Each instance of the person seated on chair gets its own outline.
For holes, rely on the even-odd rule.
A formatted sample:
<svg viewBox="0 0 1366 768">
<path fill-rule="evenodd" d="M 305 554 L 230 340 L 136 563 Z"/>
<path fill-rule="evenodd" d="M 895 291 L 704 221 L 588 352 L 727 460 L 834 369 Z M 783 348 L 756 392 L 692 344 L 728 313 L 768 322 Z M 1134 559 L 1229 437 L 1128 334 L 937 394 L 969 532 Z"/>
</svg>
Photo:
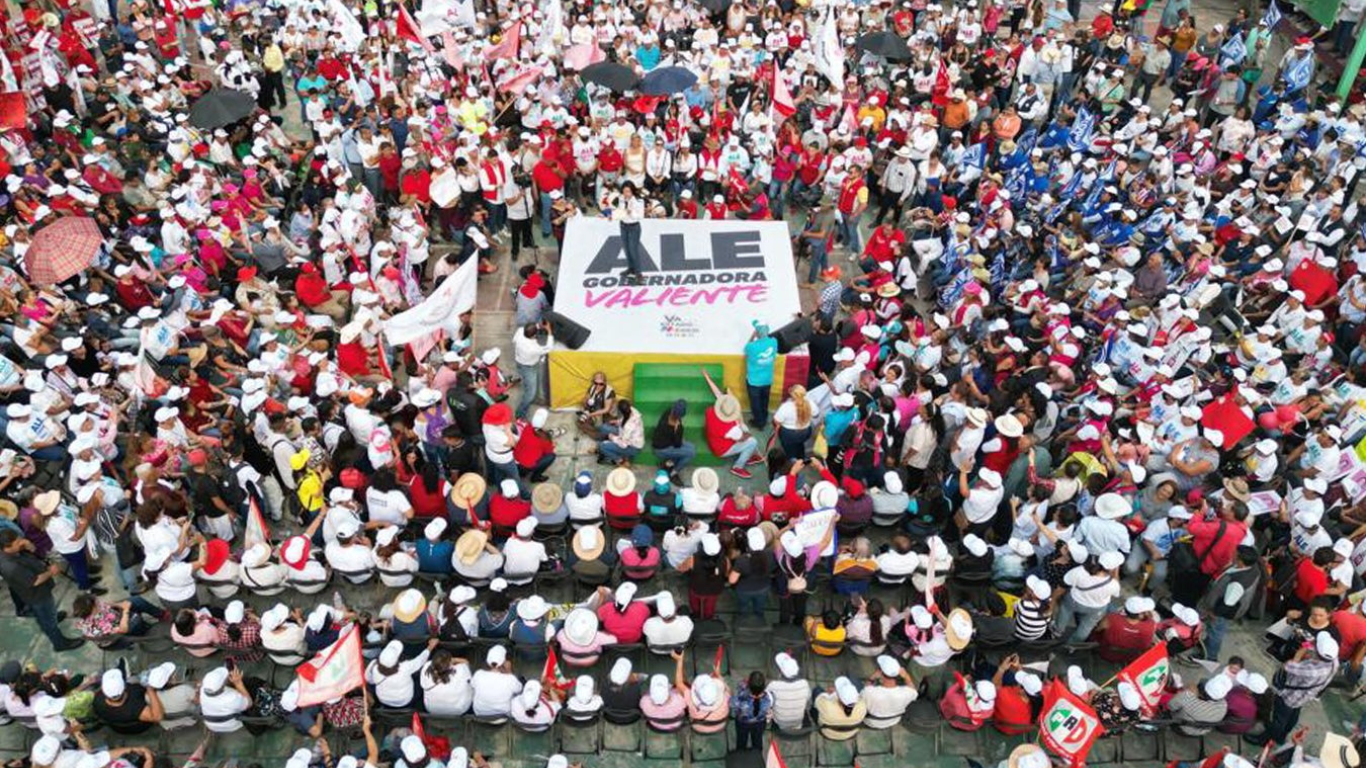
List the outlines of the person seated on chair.
<svg viewBox="0 0 1366 768">
<path fill-rule="evenodd" d="M 981 728 L 993 715 L 997 697 L 997 688 L 991 680 L 972 680 L 955 671 L 953 683 L 947 688 L 939 703 L 939 711 L 950 726 L 958 730 L 975 731 Z"/>
<path fill-rule="evenodd" d="M 882 730 L 899 725 L 908 707 L 918 699 L 918 692 L 914 679 L 893 657 L 884 654 L 877 656 L 878 673 L 864 688 L 860 696 L 867 708 L 866 727 Z"/>
<path fill-rule="evenodd" d="M 1120 681 L 1115 689 L 1103 689 L 1095 692 L 1090 703 L 1095 710 L 1107 735 L 1122 734 L 1141 719 L 1141 701 L 1137 689 L 1128 681 Z"/>
<path fill-rule="evenodd" d="M 982 538 L 973 533 L 968 533 L 962 537 L 962 546 L 954 568 L 956 575 L 962 578 L 976 581 L 990 576 L 995 558 L 995 552 Z"/>
<path fill-rule="evenodd" d="M 835 741 L 847 741 L 856 737 L 867 716 L 867 707 L 856 685 L 847 677 L 841 676 L 836 679 L 833 685 L 815 697 L 814 706 L 818 725 L 824 738 Z"/>
<path fill-rule="evenodd" d="M 820 617 L 807 617 L 805 627 L 806 633 L 812 652 L 820 656 L 834 657 L 842 653 L 847 636 L 847 630 L 842 621 L 839 612 L 832 610 L 825 610 Z"/>
<path fill-rule="evenodd" d="M 642 631 L 648 648 L 654 653 L 662 655 L 684 647 L 692 637 L 694 629 L 694 623 L 691 617 L 678 614 L 672 593 L 665 591 L 657 594 L 654 599 L 654 608 L 656 615 L 646 620 Z"/>
<path fill-rule="evenodd" d="M 1198 684 L 1194 680 L 1167 702 L 1167 708 L 1175 723 L 1177 730 L 1185 735 L 1200 736 L 1208 733 L 1225 719 L 1227 712 L 1226 696 L 1234 685 L 1229 675 L 1220 673 Z"/>
<path fill-rule="evenodd" d="M 643 496 L 643 515 L 645 520 L 652 529 L 661 533 L 673 527 L 681 511 L 681 494 L 673 489 L 670 474 L 662 469 L 656 473 L 654 484 Z"/>
<path fill-rule="evenodd" d="M 1004 658 L 992 680 L 997 689 L 997 699 L 993 714 L 993 726 L 1005 735 L 1017 735 L 1031 732 L 1036 726 L 1038 715 L 1042 707 L 1043 681 L 1033 673 L 1022 669 L 1019 658 L 1015 653 Z"/>
<path fill-rule="evenodd" d="M 658 570 L 661 560 L 660 549 L 654 545 L 654 531 L 646 524 L 638 524 L 632 529 L 630 539 L 618 539 L 616 546 L 624 578 L 634 581 L 643 581 L 652 578 Z"/>
<path fill-rule="evenodd" d="M 1153 612 L 1156 606 L 1153 599 L 1135 595 L 1127 598 L 1123 604 L 1123 610 L 1108 613 L 1092 635 L 1100 642 L 1099 654 L 1102 659 L 1112 663 L 1125 664 L 1135 659 L 1153 645 L 1158 624 Z"/>
<path fill-rule="evenodd" d="M 840 545 L 833 567 L 833 586 L 836 593 L 848 596 L 866 594 L 878 569 L 878 561 L 873 555 L 870 542 L 866 537 L 859 536 L 849 543 Z"/>
<path fill-rule="evenodd" d="M 563 712 L 566 719 L 573 721 L 591 721 L 604 709 L 604 698 L 597 693 L 596 683 L 592 675 L 584 674 L 577 677 L 568 697 L 565 699 Z"/>
<path fill-rule="evenodd" d="M 779 730 L 792 731 L 801 729 L 805 723 L 812 703 L 813 691 L 811 683 L 800 675 L 800 667 L 796 660 L 786 652 L 775 654 L 774 664 L 779 676 L 768 681 L 766 690 L 772 698 L 772 721 Z"/>
<path fill-rule="evenodd" d="M 630 531 L 640 519 L 643 507 L 642 496 L 636 491 L 636 478 L 629 468 L 618 467 L 608 474 L 603 497 L 604 509 L 609 526 L 618 531 Z"/>
<path fill-rule="evenodd" d="M 619 657 L 610 668 L 606 685 L 602 689 L 601 694 L 604 710 L 604 718 L 608 722 L 620 725 L 629 724 L 639 718 L 642 712 L 644 678 L 633 673 L 631 660 Z M 665 685 L 667 690 L 667 679 Z"/>
<path fill-rule="evenodd" d="M 719 530 L 734 529 L 747 529 L 758 524 L 760 520 L 759 510 L 754 504 L 754 498 L 742 487 L 738 487 L 735 492 L 724 497 L 717 512 L 717 524 Z"/>
<path fill-rule="evenodd" d="M 874 507 L 873 500 L 863 482 L 846 474 L 841 480 L 840 486 L 844 492 L 836 504 L 836 509 L 839 514 L 838 532 L 843 536 L 857 535 L 867 528 L 872 521 Z"/>
<path fill-rule="evenodd" d="M 601 589 L 610 600 L 604 599 L 596 611 L 603 630 L 616 638 L 620 644 L 635 644 L 641 642 L 644 625 L 650 614 L 649 607 L 643 602 L 635 599 L 638 588 L 634 582 L 624 582 L 612 593 Z"/>
</svg>

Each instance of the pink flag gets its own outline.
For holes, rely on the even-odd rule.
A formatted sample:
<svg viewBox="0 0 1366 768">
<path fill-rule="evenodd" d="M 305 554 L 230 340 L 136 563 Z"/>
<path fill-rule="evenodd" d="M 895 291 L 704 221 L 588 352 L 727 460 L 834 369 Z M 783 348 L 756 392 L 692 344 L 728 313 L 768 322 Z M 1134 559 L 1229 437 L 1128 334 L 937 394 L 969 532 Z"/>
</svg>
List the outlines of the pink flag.
<svg viewBox="0 0 1366 768">
<path fill-rule="evenodd" d="M 442 51 L 443 59 L 453 68 L 458 70 L 464 68 L 464 62 L 458 52 L 458 46 L 454 38 L 452 31 L 448 29 L 442 35 L 443 46 Z"/>
<path fill-rule="evenodd" d="M 486 51 L 485 56 L 486 60 L 495 60 L 501 58 L 517 60 L 520 45 L 521 25 L 520 21 L 515 21 L 511 28 L 505 31 L 499 43 Z"/>
<path fill-rule="evenodd" d="M 508 77 L 498 84 L 498 89 L 519 95 L 542 75 L 541 67 L 533 65 L 520 70 Z"/>
<path fill-rule="evenodd" d="M 774 110 L 784 118 L 789 117 L 796 112 L 795 104 L 781 71 L 775 65 L 772 100 Z"/>
<path fill-rule="evenodd" d="M 361 633 L 354 623 L 343 629 L 339 639 L 312 659 L 298 668 L 298 707 L 307 707 L 342 697 L 351 691 L 364 685 L 364 661 L 361 650 Z"/>
<path fill-rule="evenodd" d="M 570 47 L 565 52 L 563 61 L 566 69 L 581 70 L 591 64 L 604 61 L 606 57 L 605 53 L 593 43 L 586 43 Z"/>
</svg>

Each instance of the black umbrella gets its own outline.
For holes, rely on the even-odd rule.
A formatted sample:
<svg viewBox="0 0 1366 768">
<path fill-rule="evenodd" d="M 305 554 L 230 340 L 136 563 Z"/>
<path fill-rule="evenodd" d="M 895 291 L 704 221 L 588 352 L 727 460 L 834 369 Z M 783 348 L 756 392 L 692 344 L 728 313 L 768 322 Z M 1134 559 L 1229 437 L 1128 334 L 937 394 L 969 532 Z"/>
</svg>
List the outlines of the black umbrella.
<svg viewBox="0 0 1366 768">
<path fill-rule="evenodd" d="M 628 67 L 618 63 L 607 61 L 593 63 L 581 70 L 580 75 L 585 82 L 596 84 L 619 93 L 635 88 L 641 79 Z"/>
<path fill-rule="evenodd" d="M 233 89 L 215 88 L 206 93 L 191 105 L 188 120 L 193 126 L 203 129 L 215 129 L 232 124 L 250 115 L 257 108 L 257 103 L 250 95 Z"/>
<path fill-rule="evenodd" d="M 902 61 L 911 59 L 911 52 L 905 40 L 891 32 L 884 31 L 866 34 L 857 41 L 857 47 L 861 50 L 895 61 Z"/>
<path fill-rule="evenodd" d="M 640 91 L 646 95 L 665 96 L 680 93 L 688 89 L 698 81 L 698 76 L 689 69 L 674 66 L 659 68 L 647 73 L 640 83 Z"/>
<path fill-rule="evenodd" d="M 730 0 L 699 0 L 699 4 L 712 15 L 720 15 L 726 12 L 731 4 Z"/>
</svg>

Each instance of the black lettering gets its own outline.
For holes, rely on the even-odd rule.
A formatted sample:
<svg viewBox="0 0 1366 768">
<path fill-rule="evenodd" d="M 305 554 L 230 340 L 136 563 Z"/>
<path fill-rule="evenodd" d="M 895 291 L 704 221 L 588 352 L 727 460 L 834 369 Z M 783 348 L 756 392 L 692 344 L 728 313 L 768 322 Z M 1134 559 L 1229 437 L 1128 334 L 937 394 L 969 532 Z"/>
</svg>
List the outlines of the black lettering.
<svg viewBox="0 0 1366 768">
<path fill-rule="evenodd" d="M 684 236 L 680 233 L 667 233 L 661 235 L 659 247 L 661 270 L 666 272 L 677 271 L 702 271 L 707 269 L 711 266 L 706 259 L 688 259 L 684 243 Z"/>
<path fill-rule="evenodd" d="M 765 263 L 760 245 L 761 241 L 759 231 L 738 231 L 736 232 L 716 232 L 711 234 L 713 269 L 726 269 L 762 268 Z"/>
<path fill-rule="evenodd" d="M 627 263 L 622 246 L 620 235 L 612 235 L 606 239 L 593 259 L 585 270 L 587 274 L 604 274 L 616 271 L 624 271 L 627 267 Z M 642 272 L 653 272 L 658 271 L 653 258 L 642 244 L 640 251 L 640 268 Z"/>
</svg>

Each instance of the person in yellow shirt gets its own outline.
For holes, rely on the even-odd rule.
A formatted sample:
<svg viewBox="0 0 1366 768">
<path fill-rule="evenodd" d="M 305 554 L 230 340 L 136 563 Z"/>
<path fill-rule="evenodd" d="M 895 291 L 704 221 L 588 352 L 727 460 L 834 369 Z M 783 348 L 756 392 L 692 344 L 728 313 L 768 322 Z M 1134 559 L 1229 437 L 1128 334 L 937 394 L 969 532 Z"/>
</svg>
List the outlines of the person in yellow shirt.
<svg viewBox="0 0 1366 768">
<path fill-rule="evenodd" d="M 820 618 L 808 617 L 806 621 L 806 632 L 813 653 L 823 656 L 837 656 L 843 651 L 846 638 L 846 630 L 841 620 L 840 614 L 833 610 L 826 610 Z"/>
<path fill-rule="evenodd" d="M 834 686 L 816 697 L 814 703 L 819 727 L 824 738 L 836 741 L 846 741 L 856 737 L 867 714 L 867 708 L 858 689 L 848 677 L 842 676 L 836 679 Z"/>
<path fill-rule="evenodd" d="M 276 41 L 271 40 L 263 50 L 261 62 L 263 73 L 260 95 L 258 100 L 261 107 L 266 110 L 271 110 L 277 105 L 283 107 L 286 103 L 287 96 L 284 84 L 284 74 L 285 60 L 282 50 Z"/>
<path fill-rule="evenodd" d="M 874 133 L 880 133 L 885 123 L 887 115 L 885 110 L 882 106 L 881 96 L 873 95 L 868 100 L 859 110 L 857 114 L 857 121 L 861 126 L 866 118 L 870 118 L 872 122 L 872 129 Z"/>
</svg>

